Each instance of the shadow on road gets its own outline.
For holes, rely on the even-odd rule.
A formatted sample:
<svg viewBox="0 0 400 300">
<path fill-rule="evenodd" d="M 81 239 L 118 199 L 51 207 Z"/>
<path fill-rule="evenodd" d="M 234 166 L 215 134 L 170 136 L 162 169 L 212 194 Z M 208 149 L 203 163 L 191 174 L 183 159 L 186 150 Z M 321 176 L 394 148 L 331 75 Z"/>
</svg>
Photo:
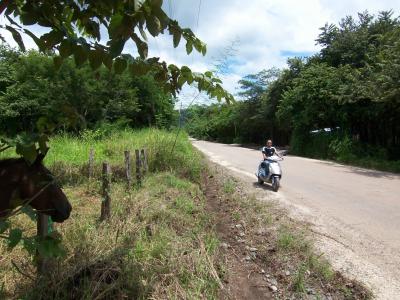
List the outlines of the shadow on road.
<svg viewBox="0 0 400 300">
<path fill-rule="evenodd" d="M 272 186 L 269 184 L 263 183 L 265 184 L 260 184 L 257 182 L 253 182 L 253 186 L 256 188 L 257 188 L 269 191 L 273 191 Z"/>
<path fill-rule="evenodd" d="M 369 177 L 376 178 L 384 178 L 393 180 L 398 179 L 400 179 L 400 175 L 398 174 L 387 172 L 368 169 L 363 168 L 359 167 L 346 165 L 342 165 L 338 163 L 327 161 L 318 161 L 319 164 L 326 165 L 332 167 L 339 168 L 348 173 L 352 173 Z"/>
</svg>

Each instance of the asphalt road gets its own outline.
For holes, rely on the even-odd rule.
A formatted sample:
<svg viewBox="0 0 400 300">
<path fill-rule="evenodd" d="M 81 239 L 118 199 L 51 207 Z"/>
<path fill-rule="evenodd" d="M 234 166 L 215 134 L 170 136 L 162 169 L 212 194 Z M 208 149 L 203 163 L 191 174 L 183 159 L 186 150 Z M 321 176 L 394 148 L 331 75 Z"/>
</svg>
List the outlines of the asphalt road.
<svg viewBox="0 0 400 300">
<path fill-rule="evenodd" d="M 281 164 L 283 171 L 283 177 L 281 181 L 281 188 L 276 194 L 269 190 L 268 186 L 264 187 L 265 191 L 286 205 L 291 207 L 291 211 L 314 225 L 314 229 L 322 236 L 328 237 L 326 242 L 321 242 L 321 248 L 333 261 L 334 266 L 348 272 L 351 276 L 358 277 L 373 289 L 380 299 L 400 298 L 400 175 L 341 165 L 335 163 L 292 156 L 285 156 L 285 160 Z M 256 182 L 255 172 L 258 164 L 262 157 L 261 152 L 243 147 L 200 141 L 193 141 L 194 145 L 216 162 L 244 176 L 248 181 Z"/>
</svg>

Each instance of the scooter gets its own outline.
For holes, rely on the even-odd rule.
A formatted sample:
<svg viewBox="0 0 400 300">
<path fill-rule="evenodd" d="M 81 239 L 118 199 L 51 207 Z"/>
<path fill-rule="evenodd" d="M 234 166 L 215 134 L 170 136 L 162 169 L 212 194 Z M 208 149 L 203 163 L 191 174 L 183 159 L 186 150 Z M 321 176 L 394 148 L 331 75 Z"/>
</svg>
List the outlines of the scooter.
<svg viewBox="0 0 400 300">
<path fill-rule="evenodd" d="M 281 168 L 279 161 L 281 161 L 284 159 L 274 155 L 260 162 L 258 169 L 256 174 L 258 181 L 259 184 L 263 184 L 265 182 L 271 183 L 273 191 L 277 192 L 280 186 L 280 181 L 282 177 L 282 173 Z"/>
</svg>

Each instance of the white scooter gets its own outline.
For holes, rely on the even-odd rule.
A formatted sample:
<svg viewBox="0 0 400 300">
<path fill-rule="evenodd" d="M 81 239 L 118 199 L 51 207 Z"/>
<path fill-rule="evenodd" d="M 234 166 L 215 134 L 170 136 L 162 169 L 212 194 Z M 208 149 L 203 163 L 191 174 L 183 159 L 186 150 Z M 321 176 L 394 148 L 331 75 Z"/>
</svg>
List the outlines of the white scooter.
<svg viewBox="0 0 400 300">
<path fill-rule="evenodd" d="M 284 159 L 274 155 L 260 162 L 256 175 L 258 179 L 258 184 L 262 184 L 265 182 L 272 183 L 272 187 L 273 191 L 277 192 L 280 186 L 280 179 L 282 178 L 282 174 L 281 167 L 278 161 L 282 161 Z"/>
</svg>

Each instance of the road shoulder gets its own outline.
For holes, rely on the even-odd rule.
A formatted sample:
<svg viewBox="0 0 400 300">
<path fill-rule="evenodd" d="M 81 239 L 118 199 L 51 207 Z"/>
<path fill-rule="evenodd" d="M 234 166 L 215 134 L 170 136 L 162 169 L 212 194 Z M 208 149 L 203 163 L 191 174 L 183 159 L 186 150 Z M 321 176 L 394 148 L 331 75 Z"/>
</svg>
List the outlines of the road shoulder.
<svg viewBox="0 0 400 300">
<path fill-rule="evenodd" d="M 306 223 L 293 220 L 288 215 L 273 199 L 259 199 L 255 193 L 242 181 L 225 168 L 210 162 L 209 172 L 203 179 L 203 190 L 207 198 L 207 208 L 216 220 L 216 230 L 221 241 L 221 250 L 227 266 L 227 271 L 224 280 L 225 288 L 220 298 L 237 299 L 258 299 L 263 298 L 294 299 L 367 299 L 371 297 L 369 291 L 361 284 L 354 280 L 348 279 L 338 272 L 333 271 L 326 259 L 312 247 L 312 233 Z"/>
</svg>

